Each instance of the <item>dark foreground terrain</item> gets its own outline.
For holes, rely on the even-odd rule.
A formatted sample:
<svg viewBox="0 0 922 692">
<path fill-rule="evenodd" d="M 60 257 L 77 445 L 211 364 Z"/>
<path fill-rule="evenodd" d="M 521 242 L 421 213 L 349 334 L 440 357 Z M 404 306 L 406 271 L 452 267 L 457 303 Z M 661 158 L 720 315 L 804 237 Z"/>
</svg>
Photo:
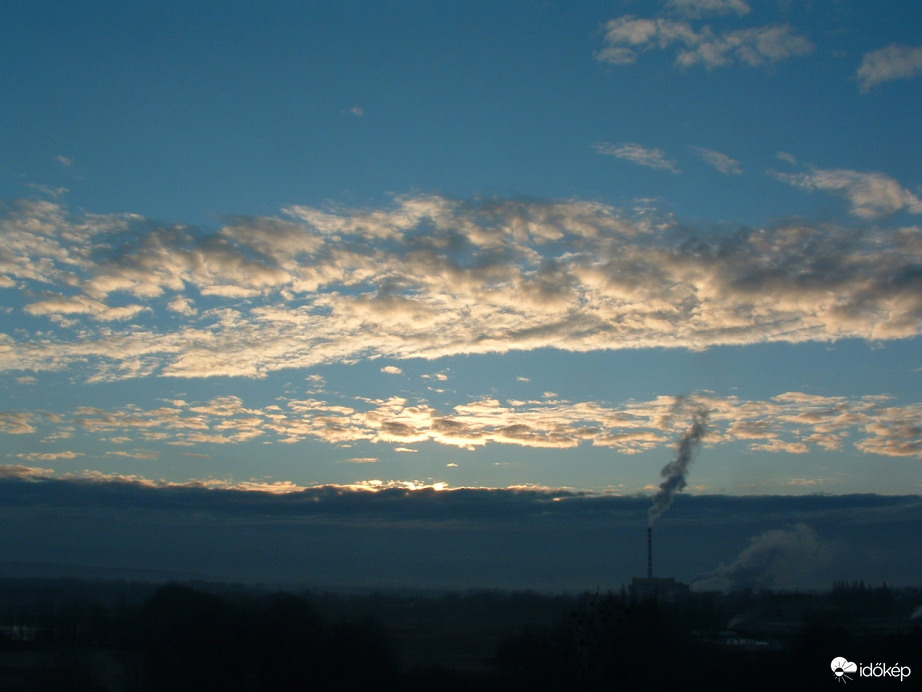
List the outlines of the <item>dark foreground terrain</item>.
<svg viewBox="0 0 922 692">
<path fill-rule="evenodd" d="M 291 593 L 203 583 L 158 585 L 120 581 L 42 580 L 0 579 L 0 690 L 94 692 L 348 690 L 650 690 L 683 688 L 774 690 L 788 682 L 810 690 L 839 681 L 829 663 L 840 655 L 850 661 L 897 664 L 911 671 L 909 681 L 888 676 L 859 680 L 862 688 L 908 689 L 922 677 L 922 589 L 898 589 L 843 582 L 822 594 L 781 593 L 685 594 L 670 598 L 640 597 L 630 591 L 555 596 L 491 591 L 456 593 Z"/>
</svg>

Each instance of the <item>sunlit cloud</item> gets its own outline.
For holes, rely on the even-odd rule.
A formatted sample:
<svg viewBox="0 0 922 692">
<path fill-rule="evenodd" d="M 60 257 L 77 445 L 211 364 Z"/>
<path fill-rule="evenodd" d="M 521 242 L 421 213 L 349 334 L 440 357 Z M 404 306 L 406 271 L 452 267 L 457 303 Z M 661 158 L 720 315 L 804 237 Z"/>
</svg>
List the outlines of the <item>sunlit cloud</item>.
<svg viewBox="0 0 922 692">
<path fill-rule="evenodd" d="M 137 216 L 75 217 L 59 205 L 22 204 L 0 221 L 7 234 L 0 246 L 0 267 L 25 287 L 23 314 L 48 321 L 41 330 L 0 333 L 0 370 L 33 372 L 74 369 L 91 382 L 160 376 L 179 378 L 236 377 L 261 378 L 274 371 L 381 357 L 397 360 L 555 348 L 578 352 L 627 348 L 706 348 L 717 345 L 862 339 L 881 340 L 915 336 L 919 333 L 922 298 L 912 280 L 922 259 L 922 232 L 919 228 L 863 229 L 799 222 L 727 233 L 691 228 L 672 219 L 579 200 L 556 202 L 492 199 L 469 202 L 428 195 L 396 198 L 394 205 L 375 210 L 337 211 L 299 209 L 301 219 L 321 218 L 321 226 L 305 220 L 254 219 L 250 235 L 240 221 L 211 235 L 194 235 L 153 225 Z M 830 191 L 848 199 L 853 215 L 868 220 L 898 211 L 921 212 L 922 201 L 894 180 L 881 174 L 816 169 L 778 178 L 805 189 Z M 123 234 L 137 223 L 148 235 L 122 246 Z M 105 240 L 111 251 L 91 258 L 84 247 Z M 430 377 L 444 382 L 449 374 L 439 371 Z"/>
<path fill-rule="evenodd" d="M 85 455 L 70 450 L 57 452 L 43 452 L 20 453 L 15 456 L 29 462 L 49 462 L 63 460 L 71 460 Z"/>
<path fill-rule="evenodd" d="M 777 179 L 809 191 L 817 190 L 830 192 L 846 198 L 851 206 L 851 213 L 861 218 L 872 219 L 903 211 L 915 214 L 922 213 L 922 200 L 916 194 L 905 188 L 896 180 L 884 174 L 875 172 L 868 173 L 844 169 L 821 169 L 815 168 L 805 173 L 788 173 L 772 172 Z"/>
<path fill-rule="evenodd" d="M 602 143 L 592 145 L 601 154 L 613 156 L 640 165 L 651 168 L 663 170 L 674 173 L 680 172 L 675 162 L 667 158 L 665 152 L 657 148 L 646 148 L 639 144 L 634 143 L 616 144 Z"/>
<path fill-rule="evenodd" d="M 685 68 L 701 65 L 708 69 L 739 64 L 756 67 L 811 53 L 814 49 L 812 42 L 785 24 L 717 32 L 706 26 L 697 29 L 687 22 L 661 18 L 649 19 L 626 15 L 605 23 L 605 47 L 595 55 L 597 59 L 610 64 L 625 65 L 635 63 L 641 53 L 655 49 L 676 48 L 675 66 Z M 730 3 L 678 3 L 690 9 L 704 10 L 706 4 L 727 7 Z"/>
<path fill-rule="evenodd" d="M 118 450 L 113 451 L 108 451 L 105 455 L 140 460 L 154 460 L 159 458 L 160 454 L 156 451 L 136 450 L 132 451 Z"/>
<path fill-rule="evenodd" d="M 592 401 L 575 402 L 555 397 L 529 401 L 503 401 L 487 396 L 440 411 L 425 402 L 398 397 L 355 400 L 352 405 L 336 404 L 316 399 L 286 401 L 284 407 L 251 408 L 235 397 L 222 397 L 201 404 L 145 409 L 133 405 L 117 411 L 83 407 L 51 417 L 34 416 L 33 435 L 51 436 L 57 427 L 80 428 L 82 435 L 112 441 L 158 442 L 172 445 L 233 444 L 255 439 L 284 445 L 312 439 L 335 445 L 350 445 L 360 441 L 396 444 L 395 452 L 416 452 L 418 443 L 429 442 L 469 450 L 495 445 L 566 450 L 589 444 L 627 455 L 670 446 L 687 423 L 689 405 L 710 412 L 707 445 L 742 444 L 751 451 L 801 455 L 818 449 L 841 450 L 847 446 L 860 452 L 893 457 L 922 457 L 922 404 L 895 406 L 885 396 L 829 397 L 790 392 L 760 401 L 701 394 L 687 400 L 664 397 L 615 405 Z M 76 458 L 73 452 L 18 455 L 29 462 Z M 132 451 L 115 450 L 108 454 L 144 460 L 158 458 L 156 453 L 136 449 Z M 354 456 L 342 460 L 353 465 L 378 463 L 378 456 Z"/>
<path fill-rule="evenodd" d="M 743 171 L 738 161 L 721 152 L 701 147 L 690 147 L 701 159 L 720 172 L 726 175 L 740 175 Z"/>
<path fill-rule="evenodd" d="M 922 46 L 918 47 L 894 44 L 881 49 L 865 54 L 857 72 L 857 76 L 861 90 L 864 94 L 881 83 L 898 80 L 910 79 L 922 73 Z"/>
<path fill-rule="evenodd" d="M 55 470 L 48 468 L 27 466 L 21 465 L 0 465 L 0 479 L 11 479 L 38 480 L 52 476 Z"/>
<path fill-rule="evenodd" d="M 37 429 L 34 424 L 39 415 L 21 411 L 0 411 L 0 432 L 17 435 L 34 433 Z"/>
</svg>

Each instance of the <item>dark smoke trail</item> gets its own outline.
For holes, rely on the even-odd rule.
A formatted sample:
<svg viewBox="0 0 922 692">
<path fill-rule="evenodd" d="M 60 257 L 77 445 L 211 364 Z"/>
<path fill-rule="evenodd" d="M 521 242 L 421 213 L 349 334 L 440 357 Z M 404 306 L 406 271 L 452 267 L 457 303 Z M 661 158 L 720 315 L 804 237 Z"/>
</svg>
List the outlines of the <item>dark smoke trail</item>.
<svg viewBox="0 0 922 692">
<path fill-rule="evenodd" d="M 692 425 L 685 433 L 679 442 L 676 458 L 663 467 L 660 474 L 665 480 L 659 485 L 659 489 L 653 499 L 653 506 L 649 511 L 649 526 L 671 505 L 675 495 L 686 487 L 686 478 L 688 467 L 692 460 L 693 455 L 707 429 L 707 411 L 701 408 L 695 412 Z"/>
</svg>

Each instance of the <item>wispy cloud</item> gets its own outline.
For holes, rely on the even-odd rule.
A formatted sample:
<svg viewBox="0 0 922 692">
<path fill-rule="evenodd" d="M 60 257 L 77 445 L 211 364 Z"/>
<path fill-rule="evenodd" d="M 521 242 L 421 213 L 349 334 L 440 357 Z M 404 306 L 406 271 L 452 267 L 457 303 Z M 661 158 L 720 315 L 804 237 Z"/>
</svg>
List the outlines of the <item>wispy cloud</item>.
<svg viewBox="0 0 922 692">
<path fill-rule="evenodd" d="M 668 171 L 674 173 L 680 172 L 675 162 L 667 158 L 665 152 L 658 148 L 647 148 L 635 143 L 613 144 L 603 142 L 592 145 L 599 154 L 614 156 L 646 167 Z"/>
<path fill-rule="evenodd" d="M 862 92 L 868 92 L 874 87 L 885 82 L 912 78 L 922 73 L 922 47 L 893 44 L 881 49 L 865 54 L 857 73 L 860 88 Z"/>
<path fill-rule="evenodd" d="M 595 55 L 599 61 L 620 65 L 635 63 L 641 53 L 656 49 L 663 50 L 676 47 L 675 65 L 684 68 L 701 65 L 708 69 L 739 64 L 756 67 L 811 53 L 814 49 L 812 42 L 786 25 L 773 25 L 715 33 L 708 25 L 697 29 L 687 22 L 660 18 L 648 19 L 627 15 L 605 23 L 605 47 Z"/>
<path fill-rule="evenodd" d="M 866 219 L 873 219 L 902 211 L 915 214 L 922 213 L 922 199 L 891 177 L 877 172 L 868 173 L 844 169 L 825 169 L 813 168 L 809 172 L 799 173 L 771 172 L 777 179 L 809 191 L 817 190 L 830 192 L 846 198 L 851 206 L 851 214 Z"/>
<path fill-rule="evenodd" d="M 720 172 L 726 175 L 740 175 L 743 171 L 738 161 L 721 152 L 701 147 L 691 147 L 691 150 L 695 152 L 700 158 Z"/>
<path fill-rule="evenodd" d="M 692 18 L 697 18 L 707 15 L 722 15 L 734 13 L 741 16 L 751 12 L 751 8 L 745 0 L 668 0 L 666 8 L 684 16 Z"/>
</svg>

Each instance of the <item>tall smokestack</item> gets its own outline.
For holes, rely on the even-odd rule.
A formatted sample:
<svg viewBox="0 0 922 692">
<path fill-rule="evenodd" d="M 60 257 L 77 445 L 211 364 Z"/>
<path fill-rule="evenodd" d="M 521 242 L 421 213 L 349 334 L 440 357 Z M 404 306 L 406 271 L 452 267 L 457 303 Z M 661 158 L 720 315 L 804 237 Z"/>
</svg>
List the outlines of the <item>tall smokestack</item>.
<svg viewBox="0 0 922 692">
<path fill-rule="evenodd" d="M 652 580 L 653 574 L 653 565 L 652 542 L 652 526 L 648 526 L 647 531 L 647 543 L 648 561 L 647 578 Z"/>
</svg>

